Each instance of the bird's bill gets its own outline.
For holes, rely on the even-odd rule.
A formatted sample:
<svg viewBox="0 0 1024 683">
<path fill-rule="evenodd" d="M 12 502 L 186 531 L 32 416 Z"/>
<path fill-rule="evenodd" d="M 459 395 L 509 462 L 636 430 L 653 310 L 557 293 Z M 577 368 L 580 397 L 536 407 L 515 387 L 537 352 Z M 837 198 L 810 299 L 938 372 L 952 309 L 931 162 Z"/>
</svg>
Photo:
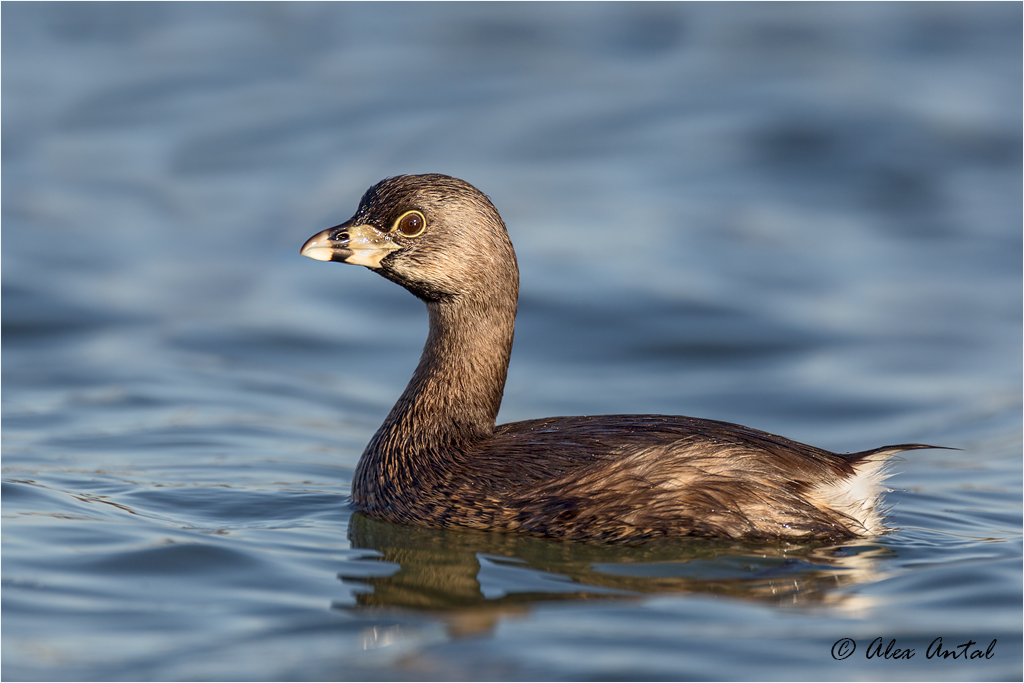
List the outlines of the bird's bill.
<svg viewBox="0 0 1024 683">
<path fill-rule="evenodd" d="M 365 266 L 379 269 L 381 260 L 399 247 L 389 236 L 370 225 L 351 225 L 344 224 L 323 231 L 315 235 L 305 242 L 299 254 L 320 261 L 333 261 Z"/>
</svg>

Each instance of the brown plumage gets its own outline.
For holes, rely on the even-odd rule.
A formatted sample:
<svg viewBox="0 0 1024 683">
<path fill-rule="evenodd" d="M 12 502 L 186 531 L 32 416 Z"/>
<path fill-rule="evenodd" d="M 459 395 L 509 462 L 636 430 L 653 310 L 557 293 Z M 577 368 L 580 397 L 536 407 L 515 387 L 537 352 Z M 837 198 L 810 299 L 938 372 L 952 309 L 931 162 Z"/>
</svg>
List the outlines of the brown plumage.
<svg viewBox="0 0 1024 683">
<path fill-rule="evenodd" d="M 353 218 L 308 240 L 300 253 L 315 259 L 364 265 L 406 288 L 426 303 L 431 324 L 424 352 L 409 384 L 361 456 L 352 485 L 352 501 L 364 513 L 390 521 L 439 527 L 457 526 L 583 540 L 634 542 L 661 536 L 752 538 L 841 538 L 882 533 L 885 529 L 877 506 L 886 459 L 899 451 L 929 447 L 908 443 L 843 456 L 739 425 L 687 417 L 646 415 L 547 418 L 495 426 L 511 351 L 518 293 L 518 267 L 502 218 L 485 195 L 464 181 L 439 174 L 388 178 L 366 191 Z"/>
</svg>

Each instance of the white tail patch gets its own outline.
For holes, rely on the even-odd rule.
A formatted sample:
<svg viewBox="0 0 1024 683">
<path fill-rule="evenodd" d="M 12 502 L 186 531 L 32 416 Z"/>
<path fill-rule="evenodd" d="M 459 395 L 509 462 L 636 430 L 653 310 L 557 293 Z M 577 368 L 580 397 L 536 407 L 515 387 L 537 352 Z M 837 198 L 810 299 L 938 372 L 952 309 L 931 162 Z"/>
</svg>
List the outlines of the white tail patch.
<svg viewBox="0 0 1024 683">
<path fill-rule="evenodd" d="M 854 474 L 827 484 L 821 484 L 809 492 L 809 497 L 824 506 L 848 516 L 863 528 L 850 530 L 865 535 L 877 535 L 886 531 L 883 518 L 884 510 L 878 509 L 879 497 L 885 489 L 884 481 L 893 473 L 889 471 L 889 457 L 900 451 L 885 451 L 873 454 L 854 466 Z"/>
</svg>

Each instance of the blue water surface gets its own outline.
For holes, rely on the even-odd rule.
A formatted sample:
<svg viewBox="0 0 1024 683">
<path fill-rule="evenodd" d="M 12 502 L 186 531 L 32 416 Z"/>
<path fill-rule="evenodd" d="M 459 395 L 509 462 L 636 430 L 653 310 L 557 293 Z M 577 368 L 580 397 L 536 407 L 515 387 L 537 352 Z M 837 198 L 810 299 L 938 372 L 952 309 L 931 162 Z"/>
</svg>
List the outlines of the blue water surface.
<svg viewBox="0 0 1024 683">
<path fill-rule="evenodd" d="M 1021 680 L 1022 644 L 1022 9 L 1019 3 L 855 4 L 4 3 L 2 7 L 2 676 L 6 680 L 554 679 Z M 520 311 L 501 422 L 553 415 L 640 413 L 683 414 L 738 422 L 841 452 L 921 441 L 960 449 L 908 452 L 889 479 L 892 534 L 837 545 L 665 541 L 627 548 L 389 525 L 351 513 L 346 500 L 356 459 L 413 372 L 426 332 L 426 313 L 412 296 L 365 269 L 299 258 L 304 239 L 351 216 L 363 189 L 389 175 L 424 172 L 458 175 L 488 192 L 508 225 L 521 267 Z"/>
</svg>

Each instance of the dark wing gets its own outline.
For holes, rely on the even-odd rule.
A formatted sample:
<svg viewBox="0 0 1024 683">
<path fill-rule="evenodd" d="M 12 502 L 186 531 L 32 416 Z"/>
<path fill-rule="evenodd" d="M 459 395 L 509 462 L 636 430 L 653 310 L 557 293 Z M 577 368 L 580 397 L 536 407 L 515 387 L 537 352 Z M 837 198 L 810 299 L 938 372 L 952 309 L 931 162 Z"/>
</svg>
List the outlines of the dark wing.
<svg viewBox="0 0 1024 683">
<path fill-rule="evenodd" d="M 841 455 L 737 424 L 679 416 L 620 415 L 546 418 L 498 426 L 493 440 L 470 460 L 478 459 L 483 471 L 508 473 L 507 480 L 490 482 L 518 498 L 516 527 L 549 535 L 620 540 L 675 534 L 684 529 L 692 536 L 854 536 L 850 518 L 824 504 L 817 492 L 854 476 L 862 461 L 876 468 L 887 458 L 898 451 L 928 446 L 912 444 Z"/>
</svg>

